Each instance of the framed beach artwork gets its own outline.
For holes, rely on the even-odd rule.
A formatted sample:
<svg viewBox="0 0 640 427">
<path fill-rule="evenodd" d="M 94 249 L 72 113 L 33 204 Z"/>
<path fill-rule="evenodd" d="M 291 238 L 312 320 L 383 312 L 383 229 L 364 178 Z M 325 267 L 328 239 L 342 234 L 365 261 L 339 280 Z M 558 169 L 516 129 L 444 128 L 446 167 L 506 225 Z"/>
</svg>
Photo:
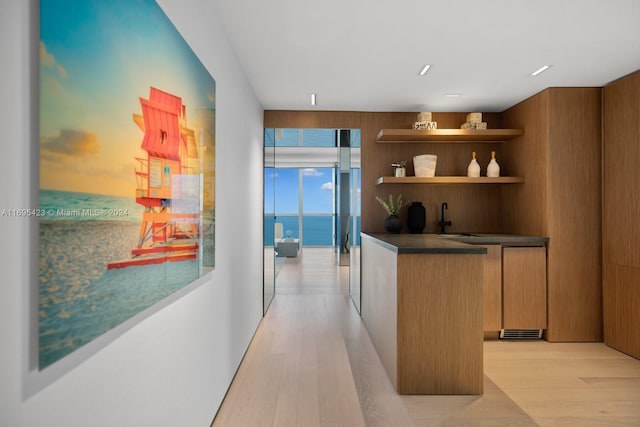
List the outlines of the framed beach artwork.
<svg viewBox="0 0 640 427">
<path fill-rule="evenodd" d="M 39 179 L 38 239 L 37 366 L 41 371 L 126 321 L 175 294 L 215 267 L 215 81 L 157 4 L 151 0 L 40 0 L 40 70 Z"/>
</svg>

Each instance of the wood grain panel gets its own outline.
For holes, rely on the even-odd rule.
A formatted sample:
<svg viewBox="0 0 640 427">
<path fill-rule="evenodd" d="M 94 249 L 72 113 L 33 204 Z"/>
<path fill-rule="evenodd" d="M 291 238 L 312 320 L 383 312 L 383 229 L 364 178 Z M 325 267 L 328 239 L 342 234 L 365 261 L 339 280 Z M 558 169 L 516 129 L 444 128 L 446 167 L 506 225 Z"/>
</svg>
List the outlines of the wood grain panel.
<svg viewBox="0 0 640 427">
<path fill-rule="evenodd" d="M 636 237 L 640 235 L 640 197 L 636 196 L 640 193 L 640 148 L 640 72 L 608 85 L 604 90 L 604 228 L 605 235 L 604 261 L 630 266 L 640 267 L 640 240 Z"/>
<path fill-rule="evenodd" d="M 542 247 L 504 247 L 502 264 L 503 274 L 503 329 L 547 329 L 546 278 L 546 249 Z"/>
<path fill-rule="evenodd" d="M 482 274 L 483 255 L 438 255 L 400 254 L 398 258 L 398 366 L 397 389 L 400 394 L 481 394 L 483 389 Z"/>
<path fill-rule="evenodd" d="M 606 86 L 603 92 L 603 251 L 604 266 L 603 297 L 604 339 L 606 344 L 640 359 L 640 283 L 638 279 L 640 272 L 640 224 L 638 220 L 640 214 L 640 171 L 638 165 L 640 161 L 640 70 Z"/>
<path fill-rule="evenodd" d="M 484 326 L 484 331 L 499 331 L 502 326 L 502 249 L 501 245 L 486 245 L 488 251 L 484 259 L 483 272 L 483 276 Z"/>
<path fill-rule="evenodd" d="M 521 185 L 504 187 L 502 196 L 503 200 L 502 209 L 503 231 L 507 233 L 530 235 L 541 235 L 546 236 L 548 232 L 546 207 L 547 203 L 547 187 L 548 131 L 549 90 L 545 90 L 507 110 L 503 114 L 503 120 L 506 127 L 525 129 L 525 134 L 511 141 L 503 147 L 503 161 L 504 167 L 509 169 L 508 176 L 522 176 L 525 182 Z"/>
<path fill-rule="evenodd" d="M 362 266 L 361 275 L 362 285 L 361 304 L 361 315 L 378 354 L 393 384 L 397 388 L 397 269 L 396 254 L 373 242 L 368 237 L 363 237 L 361 241 Z"/>
<path fill-rule="evenodd" d="M 550 91 L 548 179 L 548 205 L 547 210 L 550 242 L 548 246 L 548 272 L 549 278 L 547 339 L 551 341 L 602 341 L 602 284 L 601 249 L 602 220 L 601 179 L 601 88 L 555 88 Z"/>
<path fill-rule="evenodd" d="M 640 359 L 640 304 L 640 283 L 638 279 L 640 275 L 640 268 L 610 264 L 605 264 L 604 301 L 604 311 L 605 321 L 604 328 L 606 344 L 636 358 Z"/>
<path fill-rule="evenodd" d="M 360 128 L 360 121 L 363 114 L 359 112 L 341 111 L 304 111 L 282 110 L 264 110 L 264 128 L 303 128 L 320 129 L 324 128 L 333 129 L 355 129 Z"/>
<path fill-rule="evenodd" d="M 504 145 L 505 162 L 515 168 L 508 174 L 524 177 L 524 185 L 503 187 L 502 213 L 504 232 L 520 234 L 544 235 L 549 237 L 549 273 L 548 282 L 549 298 L 547 339 L 553 341 L 598 341 L 602 339 L 601 301 L 601 258 L 600 254 L 601 228 L 600 146 L 601 142 L 600 117 L 600 88 L 550 88 L 503 112 L 504 126 L 511 128 L 524 128 L 526 134 Z"/>
</svg>

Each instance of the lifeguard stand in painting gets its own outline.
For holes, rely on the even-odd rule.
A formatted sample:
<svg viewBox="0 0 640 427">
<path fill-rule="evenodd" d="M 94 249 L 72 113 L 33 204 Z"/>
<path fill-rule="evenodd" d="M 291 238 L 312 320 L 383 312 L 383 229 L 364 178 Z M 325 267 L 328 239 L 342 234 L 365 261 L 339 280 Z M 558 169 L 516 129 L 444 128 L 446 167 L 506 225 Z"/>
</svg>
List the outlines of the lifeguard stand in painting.
<svg viewBox="0 0 640 427">
<path fill-rule="evenodd" d="M 197 258 L 198 253 L 200 205 L 199 176 L 200 165 L 194 131 L 187 127 L 186 107 L 182 103 L 181 98 L 151 87 L 149 99 L 140 98 L 143 115 L 133 114 L 133 120 L 144 133 L 141 148 L 147 153 L 147 157 L 136 157 L 138 164 L 135 173 L 137 182 L 136 202 L 144 207 L 144 211 L 139 234 L 138 246 L 131 251 L 132 259 L 108 263 L 109 269 L 138 265 L 157 264 L 168 261 L 179 261 Z"/>
</svg>

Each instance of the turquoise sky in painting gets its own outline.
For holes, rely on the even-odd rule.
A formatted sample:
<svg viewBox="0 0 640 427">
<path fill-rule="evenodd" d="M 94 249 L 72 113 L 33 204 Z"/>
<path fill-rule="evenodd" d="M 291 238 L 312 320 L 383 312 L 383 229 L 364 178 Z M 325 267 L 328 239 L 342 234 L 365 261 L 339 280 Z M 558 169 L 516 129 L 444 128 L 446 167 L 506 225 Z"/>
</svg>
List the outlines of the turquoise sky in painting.
<svg viewBox="0 0 640 427">
<path fill-rule="evenodd" d="M 41 119 L 40 135 L 41 145 L 41 188 L 107 194 L 132 195 L 135 188 L 134 157 L 146 154 L 139 148 L 143 134 L 133 122 L 132 114 L 141 112 L 139 98 L 147 98 L 151 86 L 180 97 L 187 110 L 188 127 L 199 130 L 199 111 L 215 109 L 215 82 L 156 3 L 149 0 L 89 0 L 79 2 L 75 0 L 41 0 Z"/>
</svg>

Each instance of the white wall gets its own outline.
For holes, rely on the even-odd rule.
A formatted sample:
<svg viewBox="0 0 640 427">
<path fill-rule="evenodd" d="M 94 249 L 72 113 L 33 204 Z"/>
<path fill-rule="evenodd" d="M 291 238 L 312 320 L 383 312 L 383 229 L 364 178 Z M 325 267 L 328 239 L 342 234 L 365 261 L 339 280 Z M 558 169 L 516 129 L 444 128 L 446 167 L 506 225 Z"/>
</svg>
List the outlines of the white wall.
<svg viewBox="0 0 640 427">
<path fill-rule="evenodd" d="M 0 427 L 32 426 L 109 426 L 209 426 L 261 318 L 262 300 L 262 111 L 226 38 L 211 0 L 160 0 L 160 5 L 217 81 L 217 100 L 216 267 L 201 286 L 136 324 L 103 348 L 33 395 L 26 396 L 23 388 L 26 361 L 28 273 L 30 252 L 27 221 L 0 216 L 0 391 Z M 28 1 L 22 0 L 4 0 L 0 6 L 0 95 L 1 162 L 0 173 L 0 208 L 29 207 L 29 187 L 37 184 L 29 167 L 31 163 L 29 85 L 29 38 L 34 36 L 36 29 L 30 26 Z"/>
</svg>

